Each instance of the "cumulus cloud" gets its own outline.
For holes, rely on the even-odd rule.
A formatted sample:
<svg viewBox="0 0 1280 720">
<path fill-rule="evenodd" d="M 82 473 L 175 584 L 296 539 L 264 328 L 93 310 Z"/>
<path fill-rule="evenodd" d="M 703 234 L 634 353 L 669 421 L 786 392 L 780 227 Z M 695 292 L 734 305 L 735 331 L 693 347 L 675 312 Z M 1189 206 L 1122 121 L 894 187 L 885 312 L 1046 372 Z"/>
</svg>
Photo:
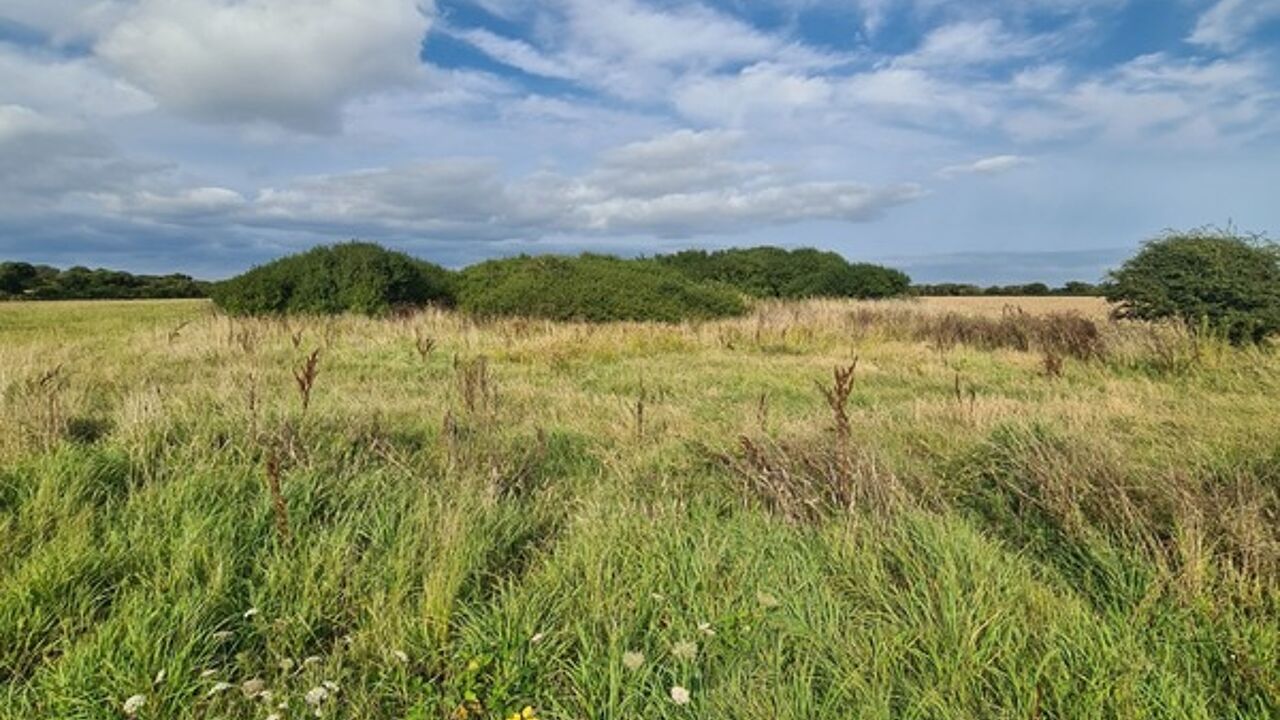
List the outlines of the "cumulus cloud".
<svg viewBox="0 0 1280 720">
<path fill-rule="evenodd" d="M 0 43 L 0 80 L 3 84 L 3 101 L 62 116 L 104 118 L 141 113 L 154 108 L 155 104 L 149 95 L 114 76 L 94 58 L 78 57 L 69 58 L 56 53 L 35 49 L 22 49 Z"/>
<path fill-rule="evenodd" d="M 967 175 L 992 175 L 1001 174 L 1017 168 L 1028 165 L 1034 162 L 1029 158 L 1016 155 L 1001 155 L 979 159 L 970 163 L 948 166 L 939 170 L 937 176 L 948 179 Z"/>
<path fill-rule="evenodd" d="M 309 133 L 331 133 L 340 127 L 340 109 L 350 100 L 413 81 L 421 73 L 420 45 L 429 26 L 428 7 L 418 0 L 141 0 L 122 21 L 111 28 L 96 45 L 96 53 L 112 63 L 126 79 L 151 93 L 163 107 L 196 120 L 217 123 L 266 122 Z"/>
</svg>

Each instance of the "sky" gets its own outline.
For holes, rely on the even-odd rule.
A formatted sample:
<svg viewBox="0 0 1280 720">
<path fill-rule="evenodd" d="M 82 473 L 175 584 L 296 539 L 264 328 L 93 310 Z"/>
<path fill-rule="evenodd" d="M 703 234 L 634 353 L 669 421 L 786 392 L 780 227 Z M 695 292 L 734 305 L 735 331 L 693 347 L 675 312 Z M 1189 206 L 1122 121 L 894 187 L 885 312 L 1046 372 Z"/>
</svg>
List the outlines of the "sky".
<svg viewBox="0 0 1280 720">
<path fill-rule="evenodd" d="M 451 267 L 519 253 L 596 251 L 625 255 L 764 244 L 836 250 L 851 259 L 891 263 L 922 281 L 1007 282 L 1097 280 L 1145 241 L 1169 229 L 1228 224 L 1273 236 L 1280 223 L 1280 0 L 165 0 L 3 0 L 0 4 L 0 259 L 225 277 L 287 253 L 352 237 L 375 241 Z"/>
</svg>

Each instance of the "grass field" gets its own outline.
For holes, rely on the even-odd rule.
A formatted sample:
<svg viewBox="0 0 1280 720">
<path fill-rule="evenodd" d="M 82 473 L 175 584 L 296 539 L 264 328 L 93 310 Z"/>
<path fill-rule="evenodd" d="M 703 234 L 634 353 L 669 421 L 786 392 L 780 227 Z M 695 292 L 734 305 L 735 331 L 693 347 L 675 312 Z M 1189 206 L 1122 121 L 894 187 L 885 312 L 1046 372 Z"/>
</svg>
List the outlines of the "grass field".
<svg viewBox="0 0 1280 720">
<path fill-rule="evenodd" d="M 1280 710 L 1280 359 L 1273 349 L 1234 349 L 1166 328 L 1109 323 L 1098 300 L 983 298 L 876 304 L 826 302 L 760 305 L 745 319 L 684 325 L 575 325 L 513 320 L 482 323 L 435 310 L 401 319 L 227 320 L 202 302 L 0 304 L 0 718 L 507 718 L 522 711 L 545 718 L 1275 718 Z M 1076 310 L 1094 321 L 1054 319 L 1048 311 Z M 845 388 L 834 376 L 857 363 Z"/>
</svg>

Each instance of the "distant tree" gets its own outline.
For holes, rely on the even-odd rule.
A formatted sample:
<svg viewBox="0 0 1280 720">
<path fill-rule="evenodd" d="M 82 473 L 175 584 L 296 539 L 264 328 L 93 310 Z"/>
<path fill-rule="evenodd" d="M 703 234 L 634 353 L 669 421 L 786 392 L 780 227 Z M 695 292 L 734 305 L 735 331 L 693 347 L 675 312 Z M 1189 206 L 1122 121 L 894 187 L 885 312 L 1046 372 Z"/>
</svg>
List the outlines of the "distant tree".
<svg viewBox="0 0 1280 720">
<path fill-rule="evenodd" d="M 121 299 L 203 297 L 207 290 L 206 285 L 183 275 L 156 276 L 136 275 L 124 272 L 78 266 L 61 271 L 52 267 L 10 262 L 0 264 L 0 298 L 48 300 L 83 299 Z"/>
<path fill-rule="evenodd" d="M 1103 289 L 1098 285 L 1086 282 L 1078 281 L 1069 281 L 1063 285 L 1060 289 L 1054 291 L 1054 294 L 1083 297 L 1096 296 L 1103 294 Z"/>
<path fill-rule="evenodd" d="M 15 296 L 22 295 L 37 277 L 37 270 L 32 264 L 20 262 L 6 262 L 0 264 L 0 295 Z"/>
<path fill-rule="evenodd" d="M 1280 248 L 1260 237 L 1241 235 L 1233 230 L 1209 228 L 1183 232 L 1172 232 L 1145 244 L 1140 252 L 1111 274 L 1107 294 L 1108 299 L 1118 304 L 1117 316 L 1147 320 L 1176 319 L 1193 329 L 1205 329 L 1222 335 L 1235 344 L 1256 343 L 1280 331 Z"/>
</svg>

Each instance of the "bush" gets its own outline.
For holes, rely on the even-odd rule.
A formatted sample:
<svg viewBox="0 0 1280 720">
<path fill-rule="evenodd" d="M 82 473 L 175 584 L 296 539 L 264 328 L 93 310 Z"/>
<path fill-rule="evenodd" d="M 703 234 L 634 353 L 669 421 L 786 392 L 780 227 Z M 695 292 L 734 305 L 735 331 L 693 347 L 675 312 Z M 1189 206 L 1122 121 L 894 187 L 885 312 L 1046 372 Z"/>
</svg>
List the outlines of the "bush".
<svg viewBox="0 0 1280 720">
<path fill-rule="evenodd" d="M 692 281 L 675 270 L 650 260 L 625 260 L 608 256 L 585 254 L 578 257 L 553 256 L 521 257 L 485 262 L 469 267 L 460 274 L 457 291 L 460 308 L 482 316 L 521 316 L 580 321 L 649 321 L 676 322 L 688 319 L 703 319 L 743 314 L 746 309 L 740 295 L 730 288 Z"/>
<path fill-rule="evenodd" d="M 1230 230 L 1204 229 L 1181 233 L 1171 233 L 1147 243 L 1139 253 L 1111 275 L 1106 298 L 1119 304 L 1117 316 L 1147 320 L 1177 319 L 1193 330 L 1206 330 L 1223 336 L 1235 344 L 1257 343 L 1280 330 L 1280 248 L 1260 238 L 1241 236 Z"/>
<path fill-rule="evenodd" d="M 442 268 L 372 244 L 352 242 L 330 246 L 323 246 L 260 266 L 232 279 L 215 284 L 210 294 L 216 304 L 228 313 L 235 315 L 292 314 L 336 314 L 348 312 L 380 316 L 397 307 L 421 306 L 431 302 L 449 303 L 452 298 L 450 273 Z"/>
<path fill-rule="evenodd" d="M 840 254 L 812 249 L 786 250 L 774 247 L 758 247 L 747 249 L 733 249 L 711 252 L 692 250 L 655 258 L 659 263 L 676 269 L 694 280 L 726 283 L 756 297 L 793 299 L 819 297 L 883 298 L 906 294 L 910 287 L 910 278 L 900 271 L 869 264 L 849 264 Z"/>
</svg>

